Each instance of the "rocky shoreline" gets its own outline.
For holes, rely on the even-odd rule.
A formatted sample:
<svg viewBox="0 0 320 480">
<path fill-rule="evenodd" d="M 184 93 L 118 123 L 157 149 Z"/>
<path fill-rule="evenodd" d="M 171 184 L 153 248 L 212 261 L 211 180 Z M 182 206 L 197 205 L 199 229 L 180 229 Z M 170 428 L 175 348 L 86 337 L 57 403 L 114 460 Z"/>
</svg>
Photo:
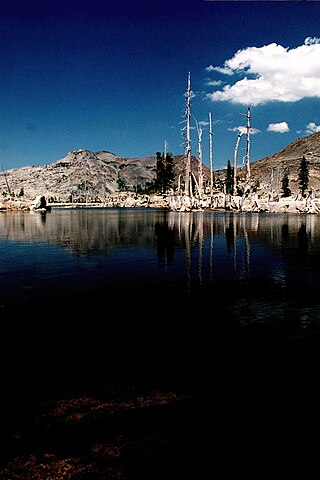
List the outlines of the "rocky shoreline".
<svg viewBox="0 0 320 480">
<path fill-rule="evenodd" d="M 161 195 L 140 195 L 129 192 L 123 193 L 111 194 L 106 198 L 104 202 L 72 203 L 48 203 L 44 197 L 40 195 L 34 200 L 29 201 L 12 198 L 4 199 L 0 204 L 0 212 L 28 211 L 45 212 L 53 208 L 167 208 L 173 211 L 186 212 L 194 210 L 221 210 L 237 212 L 308 214 L 316 214 L 320 213 L 320 199 L 309 194 L 305 197 L 298 196 L 284 197 L 277 196 L 274 198 L 267 196 L 260 197 L 254 193 L 243 197 L 237 196 L 227 195 L 223 193 L 216 193 L 211 197 L 207 195 L 200 199 L 196 197 L 187 197 L 184 195 L 175 194 Z"/>
</svg>

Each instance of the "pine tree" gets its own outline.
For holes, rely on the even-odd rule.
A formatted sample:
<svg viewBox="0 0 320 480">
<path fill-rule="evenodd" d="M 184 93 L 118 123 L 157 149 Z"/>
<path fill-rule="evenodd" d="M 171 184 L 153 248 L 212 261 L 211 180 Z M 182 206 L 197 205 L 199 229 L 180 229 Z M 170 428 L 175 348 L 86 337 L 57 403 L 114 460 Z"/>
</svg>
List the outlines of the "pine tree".
<svg viewBox="0 0 320 480">
<path fill-rule="evenodd" d="M 163 187 L 164 167 L 163 156 L 161 156 L 161 152 L 157 151 L 159 152 L 156 152 L 156 178 L 155 183 L 156 191 L 161 192 Z"/>
<path fill-rule="evenodd" d="M 283 197 L 288 197 L 291 195 L 291 191 L 289 187 L 289 180 L 287 171 L 285 171 L 282 180 L 282 185 Z"/>
<path fill-rule="evenodd" d="M 174 160 L 171 153 L 161 154 L 160 152 L 156 152 L 156 179 L 155 184 L 157 192 L 166 193 L 171 186 L 174 180 L 173 164 Z"/>
<path fill-rule="evenodd" d="M 118 186 L 118 190 L 121 192 L 126 191 L 126 182 L 124 178 L 119 175 L 119 172 L 118 174 L 117 182 Z"/>
<path fill-rule="evenodd" d="M 304 155 L 301 161 L 299 169 L 299 174 L 298 179 L 299 177 L 299 184 L 302 196 L 304 196 L 309 184 L 309 163 L 306 159 Z"/>
<path fill-rule="evenodd" d="M 228 158 L 225 184 L 227 194 L 232 194 L 233 192 L 233 169 L 231 166 L 230 160 Z"/>
</svg>

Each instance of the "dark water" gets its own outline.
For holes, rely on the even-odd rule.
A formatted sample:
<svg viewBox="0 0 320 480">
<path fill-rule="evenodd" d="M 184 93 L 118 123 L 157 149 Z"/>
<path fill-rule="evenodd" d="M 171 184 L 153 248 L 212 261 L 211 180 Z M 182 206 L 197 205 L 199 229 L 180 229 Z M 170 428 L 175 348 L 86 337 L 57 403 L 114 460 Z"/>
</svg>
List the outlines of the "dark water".
<svg viewBox="0 0 320 480">
<path fill-rule="evenodd" d="M 241 442 L 243 430 L 248 430 L 250 414 L 251 424 L 262 422 L 262 430 L 269 425 L 283 425 L 287 433 L 296 426 L 318 422 L 318 387 L 320 372 L 320 218 L 312 215 L 302 216 L 200 212 L 181 213 L 144 209 L 66 209 L 53 211 L 44 216 L 32 213 L 2 214 L 0 218 L 0 279 L 2 398 L 17 414 L 17 403 L 21 414 L 36 398 L 56 395 L 62 390 L 117 381 L 140 382 L 149 385 L 161 384 L 198 393 L 207 416 L 213 409 L 220 421 L 215 425 L 225 432 L 221 442 Z M 231 439 L 227 433 L 236 416 L 240 421 Z"/>
</svg>

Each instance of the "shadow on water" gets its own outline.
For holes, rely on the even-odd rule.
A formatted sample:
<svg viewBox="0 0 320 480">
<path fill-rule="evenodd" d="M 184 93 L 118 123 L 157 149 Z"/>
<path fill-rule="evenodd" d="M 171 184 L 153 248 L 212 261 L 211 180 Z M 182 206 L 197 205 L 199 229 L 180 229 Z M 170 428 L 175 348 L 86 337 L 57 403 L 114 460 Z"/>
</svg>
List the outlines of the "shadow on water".
<svg viewBox="0 0 320 480">
<path fill-rule="evenodd" d="M 0 295 L 2 315 L 1 342 L 3 423 L 10 429 L 48 399 L 103 385 L 132 383 L 149 388 L 163 388 L 187 392 L 193 397 L 187 413 L 188 425 L 179 423 L 173 433 L 185 450 L 179 461 L 185 464 L 190 453 L 195 462 L 189 467 L 197 468 L 205 446 L 203 437 L 206 433 L 217 441 L 222 455 L 238 452 L 244 455 L 243 432 L 248 436 L 247 448 L 257 448 L 256 439 L 263 441 L 276 430 L 279 438 L 273 437 L 274 446 L 303 430 L 310 421 L 317 423 L 319 419 L 315 407 L 319 399 L 316 379 L 319 365 L 319 349 L 320 221 L 316 216 L 256 215 L 206 212 L 180 213 L 158 210 L 102 210 L 54 211 L 43 219 L 27 214 L 2 216 L 0 243 L 1 291 Z M 186 472 L 180 464 L 180 472 Z"/>
</svg>

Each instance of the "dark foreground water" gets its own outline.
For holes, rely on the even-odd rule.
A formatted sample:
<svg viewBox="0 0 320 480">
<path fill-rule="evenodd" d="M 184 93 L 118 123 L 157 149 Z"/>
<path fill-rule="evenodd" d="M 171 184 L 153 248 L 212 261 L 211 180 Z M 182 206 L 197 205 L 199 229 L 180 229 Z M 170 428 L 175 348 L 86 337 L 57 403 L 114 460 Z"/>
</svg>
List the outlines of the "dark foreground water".
<svg viewBox="0 0 320 480">
<path fill-rule="evenodd" d="M 217 462 L 221 454 L 232 457 L 237 452 L 242 459 L 250 452 L 263 452 L 270 459 L 275 449 L 308 443 L 309 431 L 316 431 L 319 425 L 320 335 L 320 218 L 312 215 L 302 216 L 201 212 L 181 213 L 144 209 L 63 209 L 42 215 L 34 213 L 0 214 L 0 279 L 2 406 L 3 436 L 10 440 L 14 428 L 36 409 L 35 405 L 71 392 L 115 384 L 132 384 L 150 388 L 169 389 L 193 395 L 194 402 L 178 440 L 185 439 L 185 457 L 180 450 L 179 469 L 172 460 L 162 478 L 169 478 L 168 470 L 175 471 L 174 478 L 184 478 L 189 467 L 193 472 L 206 461 Z M 148 471 L 147 478 L 158 478 L 155 473 Z"/>
</svg>

